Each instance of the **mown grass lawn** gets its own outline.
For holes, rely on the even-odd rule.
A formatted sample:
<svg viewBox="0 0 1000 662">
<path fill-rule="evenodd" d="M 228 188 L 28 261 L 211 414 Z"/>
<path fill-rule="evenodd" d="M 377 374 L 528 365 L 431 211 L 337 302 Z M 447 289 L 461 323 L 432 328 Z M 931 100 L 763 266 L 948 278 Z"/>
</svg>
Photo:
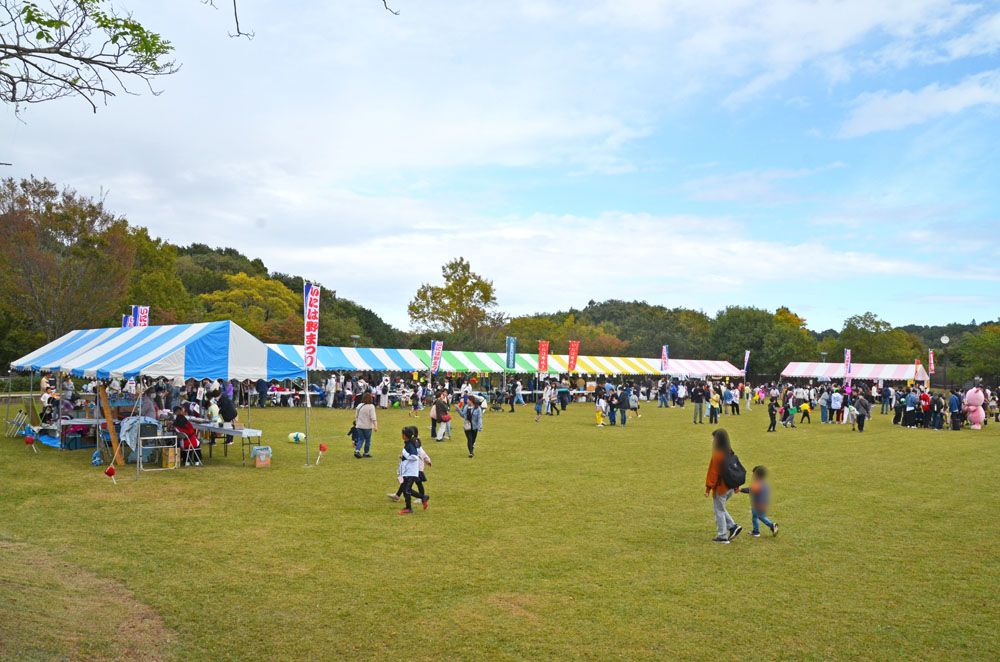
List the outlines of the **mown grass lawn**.
<svg viewBox="0 0 1000 662">
<path fill-rule="evenodd" d="M 878 415 L 862 436 L 843 426 L 808 425 L 767 435 L 765 411 L 722 418 L 746 467 L 765 463 L 772 473 L 773 515 L 782 527 L 778 538 L 741 536 L 730 546 L 715 545 L 711 503 L 702 496 L 712 426 L 690 424 L 691 409 L 663 410 L 644 405 L 642 419 L 623 428 L 595 428 L 589 403 L 535 424 L 531 410 L 487 415 L 476 459 L 468 459 L 459 423 L 452 442 L 428 443 L 430 509 L 402 517 L 384 494 L 394 490 L 400 427 L 411 422 L 402 411 L 381 412 L 371 460 L 354 460 L 348 445 L 349 412 L 313 410 L 313 452 L 322 439 L 330 448 L 319 467 L 304 468 L 304 447 L 284 441 L 289 432 L 303 430 L 302 410 L 254 411 L 254 427 L 262 426 L 275 454 L 271 469 L 241 468 L 238 449 L 201 467 L 145 475 L 137 482 L 123 469 L 117 487 L 89 462 L 89 451 L 30 453 L 21 442 L 0 442 L 0 560 L 0 657 L 7 659 L 98 659 L 259 660 L 354 659 L 417 660 L 630 659 L 1000 659 L 1000 544 L 995 533 L 1000 490 L 999 425 L 960 433 L 900 430 Z M 38 600 L 39 574 L 24 562 L 23 544 L 62 573 L 94 576 L 101 593 L 118 590 L 158 612 L 168 634 L 142 654 L 114 633 L 122 627 L 120 612 L 69 600 L 53 574 L 48 600 Z M 90 634 L 84 649 L 50 636 L 59 620 Z M 749 530 L 749 503 L 744 495 L 733 500 L 730 512 Z M 36 597 L 27 603 L 18 598 L 29 583 Z"/>
</svg>

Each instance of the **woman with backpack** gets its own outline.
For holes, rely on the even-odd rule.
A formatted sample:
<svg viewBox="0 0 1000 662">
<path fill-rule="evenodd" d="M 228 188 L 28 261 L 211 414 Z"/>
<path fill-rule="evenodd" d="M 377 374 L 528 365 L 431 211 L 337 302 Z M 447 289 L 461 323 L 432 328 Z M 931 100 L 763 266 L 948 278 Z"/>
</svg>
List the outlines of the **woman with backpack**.
<svg viewBox="0 0 1000 662">
<path fill-rule="evenodd" d="M 736 524 L 726 508 L 726 503 L 745 482 L 746 473 L 737 456 L 732 450 L 727 430 L 719 428 L 712 433 L 712 454 L 706 478 L 705 497 L 713 496 L 713 509 L 717 527 L 717 537 L 712 542 L 727 544 L 742 531 L 742 527 Z"/>
</svg>

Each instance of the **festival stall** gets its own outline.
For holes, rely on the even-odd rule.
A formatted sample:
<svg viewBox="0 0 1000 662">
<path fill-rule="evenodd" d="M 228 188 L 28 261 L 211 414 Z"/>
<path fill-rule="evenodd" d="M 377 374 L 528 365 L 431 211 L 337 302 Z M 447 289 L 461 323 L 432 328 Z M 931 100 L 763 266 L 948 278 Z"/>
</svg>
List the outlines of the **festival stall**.
<svg viewBox="0 0 1000 662">
<path fill-rule="evenodd" d="M 667 374 L 675 376 L 703 377 L 707 376 L 740 377 L 742 372 L 727 361 L 716 361 L 681 359 L 670 359 L 667 371 L 661 371 L 660 359 L 616 357 L 578 356 L 575 370 L 569 370 L 569 356 L 549 354 L 548 374 L 611 375 L 654 375 Z M 430 350 L 388 349 L 320 346 L 317 351 L 318 370 L 334 371 L 421 372 L 428 370 L 431 363 Z M 515 359 L 517 368 L 506 370 L 506 355 L 499 352 L 446 351 L 442 352 L 440 372 L 517 373 L 530 374 L 538 372 L 538 354 L 517 353 Z M 271 348 L 301 368 L 304 364 L 304 353 L 302 345 L 270 344 Z"/>
<path fill-rule="evenodd" d="M 251 379 L 284 380 L 302 376 L 303 369 L 268 347 L 239 326 L 229 321 L 185 325 L 130 327 L 84 330 L 70 332 L 10 364 L 11 371 L 66 374 L 79 378 L 103 380 L 114 379 L 126 380 L 140 377 L 163 378 L 240 380 Z M 92 417 L 60 419 L 60 446 L 62 429 L 68 426 L 100 426 L 113 417 L 111 403 L 102 384 L 99 390 L 101 413 Z M 117 438 L 112 426 L 108 425 L 116 463 L 121 464 Z M 241 430 L 236 436 L 246 439 L 253 437 L 254 430 Z"/>
<path fill-rule="evenodd" d="M 850 376 L 852 380 L 876 382 L 894 381 L 898 382 L 921 381 L 928 379 L 928 374 L 921 364 L 874 364 L 852 363 Z M 781 373 L 781 377 L 838 380 L 844 380 L 846 376 L 846 369 L 844 363 L 808 362 L 790 362 Z"/>
</svg>

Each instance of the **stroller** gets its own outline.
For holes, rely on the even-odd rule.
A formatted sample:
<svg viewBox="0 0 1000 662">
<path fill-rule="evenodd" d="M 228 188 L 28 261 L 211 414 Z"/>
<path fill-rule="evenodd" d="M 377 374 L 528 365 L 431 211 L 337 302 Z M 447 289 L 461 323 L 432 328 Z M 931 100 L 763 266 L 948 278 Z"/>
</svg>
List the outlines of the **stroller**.
<svg viewBox="0 0 1000 662">
<path fill-rule="evenodd" d="M 499 389 L 495 389 L 492 393 L 489 399 L 490 403 L 489 411 L 496 412 L 503 412 L 505 405 L 509 405 L 509 400 L 511 396 L 507 393 Z"/>
</svg>

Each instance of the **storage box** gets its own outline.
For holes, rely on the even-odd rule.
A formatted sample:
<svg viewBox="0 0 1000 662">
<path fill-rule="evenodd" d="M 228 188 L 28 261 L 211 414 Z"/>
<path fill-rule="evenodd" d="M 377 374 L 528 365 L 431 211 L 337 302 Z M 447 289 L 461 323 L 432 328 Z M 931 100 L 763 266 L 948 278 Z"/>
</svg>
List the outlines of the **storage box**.
<svg viewBox="0 0 1000 662">
<path fill-rule="evenodd" d="M 269 467 L 272 453 L 271 447 L 267 446 L 254 446 L 251 451 L 251 455 L 254 461 L 254 466 L 258 468 L 263 467 Z"/>
<path fill-rule="evenodd" d="M 161 458 L 161 465 L 163 468 L 172 467 L 176 465 L 178 461 L 178 455 L 179 449 L 171 447 L 162 449 Z"/>
<path fill-rule="evenodd" d="M 151 462 L 152 453 L 154 449 L 145 447 L 142 449 L 143 457 L 143 463 L 147 464 Z M 136 450 L 130 450 L 126 462 L 129 464 L 135 464 L 137 459 L 137 454 Z"/>
<path fill-rule="evenodd" d="M 82 442 L 82 435 L 78 434 L 64 434 L 63 439 L 63 448 L 67 450 L 76 450 L 80 449 Z"/>
</svg>

